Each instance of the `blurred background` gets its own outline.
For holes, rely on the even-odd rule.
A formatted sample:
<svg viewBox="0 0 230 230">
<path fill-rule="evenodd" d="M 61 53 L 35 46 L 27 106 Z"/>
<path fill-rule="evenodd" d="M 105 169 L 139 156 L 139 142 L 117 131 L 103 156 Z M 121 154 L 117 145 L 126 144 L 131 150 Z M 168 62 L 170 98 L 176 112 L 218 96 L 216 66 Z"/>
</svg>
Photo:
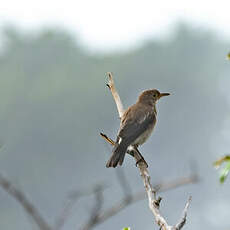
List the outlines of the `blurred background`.
<svg viewBox="0 0 230 230">
<path fill-rule="evenodd" d="M 0 171 L 21 190 L 27 195 L 50 225 L 53 225 L 58 214 L 62 209 L 64 200 L 70 191 L 87 188 L 99 183 L 105 183 L 109 186 L 104 193 L 104 208 L 109 207 L 124 196 L 114 169 L 106 169 L 105 165 L 111 153 L 111 148 L 98 134 L 103 130 L 110 138 L 115 138 L 119 125 L 119 119 L 113 99 L 106 85 L 106 72 L 112 71 L 120 95 L 126 107 L 135 102 L 138 95 L 143 89 L 156 88 L 164 92 L 170 92 L 172 96 L 162 99 L 158 104 L 158 122 L 152 137 L 140 149 L 148 163 L 153 182 L 169 181 L 179 177 L 188 175 L 195 170 L 199 175 L 200 179 L 199 183 L 182 187 L 163 193 L 162 212 L 171 224 L 176 223 L 189 195 L 194 196 L 188 216 L 188 221 L 184 229 L 207 229 L 211 230 L 230 229 L 230 211 L 229 180 L 223 185 L 219 185 L 218 174 L 212 166 L 213 161 L 230 151 L 230 97 L 229 93 L 230 79 L 230 62 L 225 58 L 230 49 L 229 10 L 226 6 L 227 1 L 170 1 L 89 1 L 32 1 L 22 0 L 17 2 L 13 1 L 1 2 L 0 22 Z M 99 230 L 111 229 L 113 230 L 128 226 L 132 229 L 154 229 L 153 219 L 146 200 L 134 204 L 95 228 Z M 0 188 L 0 229 L 9 230 L 23 230 L 38 229 L 33 221 L 17 202 Z M 74 207 L 72 214 L 64 226 L 64 230 L 79 229 L 87 220 L 95 201 L 93 196 L 80 199 Z M 127 155 L 123 167 L 133 192 L 144 189 L 133 159 Z"/>
</svg>

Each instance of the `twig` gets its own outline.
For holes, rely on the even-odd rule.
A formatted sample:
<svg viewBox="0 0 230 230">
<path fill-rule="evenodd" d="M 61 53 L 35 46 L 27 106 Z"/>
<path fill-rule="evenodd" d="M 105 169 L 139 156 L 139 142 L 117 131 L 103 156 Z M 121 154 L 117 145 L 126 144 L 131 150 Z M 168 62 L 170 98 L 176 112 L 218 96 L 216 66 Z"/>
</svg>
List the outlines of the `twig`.
<svg viewBox="0 0 230 230">
<path fill-rule="evenodd" d="M 0 174 L 0 185 L 3 189 L 20 203 L 28 215 L 31 216 L 34 221 L 38 226 L 40 230 L 53 230 L 41 215 L 37 209 L 28 199 L 25 194 L 13 185 L 7 178 L 3 177 L 4 176 Z"/>
<path fill-rule="evenodd" d="M 97 186 L 99 187 L 95 189 L 95 201 L 96 201 L 95 205 L 92 210 L 91 215 L 89 219 L 85 225 L 80 229 L 83 230 L 87 230 L 92 228 L 90 227 L 92 227 L 98 223 L 98 219 L 102 208 L 104 198 L 103 200 L 103 188 L 99 186 Z"/>
<path fill-rule="evenodd" d="M 72 210 L 77 201 L 80 197 L 81 196 L 75 196 L 74 199 L 72 199 L 68 198 L 65 202 L 64 206 L 60 214 L 55 222 L 55 228 L 53 229 L 58 230 L 62 229 L 68 218 L 70 217 L 71 213 Z"/>
<path fill-rule="evenodd" d="M 150 181 L 150 177 L 149 173 L 147 169 L 147 165 L 142 161 L 139 161 L 139 157 L 140 153 L 137 149 L 133 149 L 133 155 L 140 171 L 140 174 L 143 180 L 149 202 L 149 207 L 153 214 L 155 219 L 155 222 L 159 225 L 162 230 L 179 230 L 183 228 L 185 221 L 186 223 L 187 210 L 191 201 L 190 197 L 189 200 L 186 204 L 185 208 L 183 212 L 183 218 L 174 226 L 170 226 L 163 217 L 160 212 L 160 205 L 161 197 L 157 198 L 156 193 Z M 124 112 L 122 103 L 118 94 L 115 87 L 112 75 L 110 72 L 108 76 L 109 77 L 109 81 L 107 85 L 110 89 L 117 107 L 118 112 L 120 117 L 121 118 Z M 107 140 L 112 140 L 109 138 L 107 138 L 103 137 Z M 113 142 L 111 141 L 107 141 L 112 144 Z"/>
<path fill-rule="evenodd" d="M 85 196 L 89 196 L 96 193 L 94 192 L 99 188 L 102 190 L 104 190 L 108 187 L 103 183 L 99 183 L 89 188 L 79 190 L 70 192 L 64 204 L 63 208 L 60 213 L 55 222 L 54 228 L 55 230 L 59 230 L 63 228 L 64 225 L 68 219 L 71 215 L 71 212 L 74 206 L 79 199 Z"/>
<path fill-rule="evenodd" d="M 190 196 L 188 201 L 187 202 L 183 212 L 181 220 L 176 224 L 174 228 L 176 229 L 174 230 L 178 230 L 182 229 L 186 222 L 187 213 L 190 203 L 192 199 L 192 197 Z"/>
<path fill-rule="evenodd" d="M 107 85 L 111 92 L 115 101 L 119 115 L 119 118 L 121 118 L 124 112 L 123 105 L 121 101 L 120 97 L 115 87 L 115 86 L 112 74 L 113 73 L 109 72 L 107 73 L 108 77 L 108 83 Z"/>
</svg>

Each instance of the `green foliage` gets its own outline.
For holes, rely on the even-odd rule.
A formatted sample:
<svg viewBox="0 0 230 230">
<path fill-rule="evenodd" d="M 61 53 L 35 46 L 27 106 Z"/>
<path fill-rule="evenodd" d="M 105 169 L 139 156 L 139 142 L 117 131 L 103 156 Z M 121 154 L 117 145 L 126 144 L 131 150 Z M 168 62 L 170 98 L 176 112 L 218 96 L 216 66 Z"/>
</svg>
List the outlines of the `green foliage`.
<svg viewBox="0 0 230 230">
<path fill-rule="evenodd" d="M 132 230 L 128 227 L 124 227 L 126 228 L 123 228 L 123 230 Z"/>
<path fill-rule="evenodd" d="M 226 163 L 225 167 L 221 169 L 223 170 L 220 171 L 220 179 L 219 177 L 220 183 L 224 183 L 224 182 L 226 179 L 229 173 L 230 169 L 230 155 L 227 155 L 219 159 L 215 162 L 214 161 L 214 165 L 217 169 L 224 163 Z"/>
<path fill-rule="evenodd" d="M 224 182 L 230 170 L 230 162 L 221 170 L 220 181 L 222 184 Z"/>
<path fill-rule="evenodd" d="M 230 60 L 230 51 L 227 55 L 227 59 Z"/>
</svg>

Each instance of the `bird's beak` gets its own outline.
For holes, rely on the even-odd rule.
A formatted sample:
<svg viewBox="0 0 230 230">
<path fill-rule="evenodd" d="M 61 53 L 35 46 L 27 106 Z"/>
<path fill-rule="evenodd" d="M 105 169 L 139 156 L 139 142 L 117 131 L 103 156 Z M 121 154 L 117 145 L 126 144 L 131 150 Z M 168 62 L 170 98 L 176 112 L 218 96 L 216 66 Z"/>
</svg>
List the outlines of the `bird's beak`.
<svg viewBox="0 0 230 230">
<path fill-rule="evenodd" d="M 166 96 L 169 96 L 171 94 L 169 93 L 160 93 L 160 97 L 159 98 Z"/>
</svg>

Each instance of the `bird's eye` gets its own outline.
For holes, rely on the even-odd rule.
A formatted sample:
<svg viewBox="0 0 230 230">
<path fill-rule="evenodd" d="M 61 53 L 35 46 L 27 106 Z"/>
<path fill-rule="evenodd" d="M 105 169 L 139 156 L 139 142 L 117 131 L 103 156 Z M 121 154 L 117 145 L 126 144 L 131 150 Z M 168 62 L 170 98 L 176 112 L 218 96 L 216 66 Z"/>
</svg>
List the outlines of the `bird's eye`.
<svg viewBox="0 0 230 230">
<path fill-rule="evenodd" d="M 154 97 L 156 97 L 155 93 L 153 96 Z"/>
</svg>

